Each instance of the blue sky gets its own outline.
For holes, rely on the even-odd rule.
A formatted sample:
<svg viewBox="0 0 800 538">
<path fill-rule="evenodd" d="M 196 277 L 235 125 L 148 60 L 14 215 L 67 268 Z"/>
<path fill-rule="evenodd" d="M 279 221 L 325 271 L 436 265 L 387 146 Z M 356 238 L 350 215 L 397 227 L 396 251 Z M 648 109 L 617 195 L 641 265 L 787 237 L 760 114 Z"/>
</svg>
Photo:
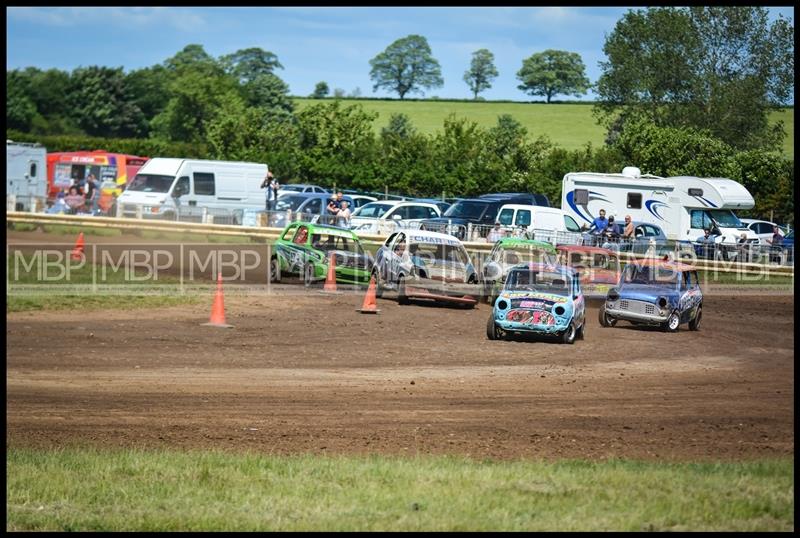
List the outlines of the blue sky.
<svg viewBox="0 0 800 538">
<path fill-rule="evenodd" d="M 602 51 L 605 38 L 628 8 L 596 7 L 443 7 L 435 8 L 413 7 L 305 7 L 177 8 L 149 7 L 87 7 L 81 8 L 7 7 L 7 68 L 56 68 L 69 71 L 79 66 L 100 65 L 130 70 L 160 63 L 191 43 L 201 44 L 214 57 L 250 47 L 258 47 L 275 53 L 284 67 L 276 73 L 287 82 L 293 95 L 309 95 L 320 80 L 351 95 L 358 87 L 362 96 L 397 97 L 383 90 L 373 93 L 368 61 L 397 39 L 413 34 L 425 36 L 441 68 L 445 86 L 425 91 L 425 95 L 446 98 L 468 98 L 472 96 L 462 78 L 474 51 L 484 47 L 493 52 L 499 73 L 491 88 L 480 95 L 486 99 L 537 100 L 518 89 L 517 73 L 524 58 L 549 48 L 580 53 L 592 84 L 600 76 L 599 62 L 606 59 Z M 793 7 L 769 8 L 772 19 L 780 14 L 794 22 Z"/>
</svg>

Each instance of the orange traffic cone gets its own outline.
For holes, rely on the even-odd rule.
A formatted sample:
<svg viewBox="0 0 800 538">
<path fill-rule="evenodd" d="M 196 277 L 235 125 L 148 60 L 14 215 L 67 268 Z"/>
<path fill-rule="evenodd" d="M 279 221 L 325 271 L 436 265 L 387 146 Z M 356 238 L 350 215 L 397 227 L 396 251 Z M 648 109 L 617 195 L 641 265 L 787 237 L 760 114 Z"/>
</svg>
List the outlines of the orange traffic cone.
<svg viewBox="0 0 800 538">
<path fill-rule="evenodd" d="M 84 254 L 84 236 L 83 232 L 80 232 L 76 242 L 75 246 L 72 251 L 71 256 L 71 260 L 81 260 Z"/>
<path fill-rule="evenodd" d="M 212 306 L 210 321 L 201 325 L 229 328 L 234 326 L 225 323 L 224 300 L 222 286 L 222 274 L 218 272 L 217 288 Z"/>
<path fill-rule="evenodd" d="M 372 277 L 364 299 L 364 301 L 361 309 L 356 309 L 358 312 L 367 314 L 376 314 L 380 311 L 377 308 L 376 302 L 375 279 Z"/>
<path fill-rule="evenodd" d="M 323 289 L 324 292 L 335 293 L 337 292 L 336 280 L 335 265 L 335 254 L 331 253 L 329 261 L 329 265 L 325 283 Z"/>
</svg>

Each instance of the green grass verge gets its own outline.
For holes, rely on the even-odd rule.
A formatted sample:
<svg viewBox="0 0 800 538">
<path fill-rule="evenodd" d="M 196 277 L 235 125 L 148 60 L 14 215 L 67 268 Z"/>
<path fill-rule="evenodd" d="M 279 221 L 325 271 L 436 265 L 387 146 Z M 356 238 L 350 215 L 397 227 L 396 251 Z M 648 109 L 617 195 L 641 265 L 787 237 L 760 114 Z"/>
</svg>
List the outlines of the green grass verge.
<svg viewBox="0 0 800 538">
<path fill-rule="evenodd" d="M 361 104 L 365 110 L 377 112 L 379 116 L 373 124 L 376 133 L 386 126 L 392 114 L 403 113 L 409 116 L 413 124 L 421 133 L 432 134 L 442 130 L 444 119 L 450 114 L 473 121 L 483 128 L 496 126 L 498 115 L 510 114 L 527 129 L 531 138 L 547 135 L 554 144 L 569 150 L 579 149 L 589 142 L 594 148 L 604 145 L 605 130 L 597 124 L 592 112 L 593 106 L 589 104 L 551 104 L 537 103 L 442 101 L 430 100 L 408 101 L 393 100 L 345 99 L 343 105 Z M 770 122 L 783 121 L 786 135 L 783 146 L 784 153 L 790 158 L 794 159 L 794 107 L 770 112 Z M 295 102 L 298 111 L 321 102 L 329 102 L 333 99 L 324 100 L 297 98 Z"/>
<path fill-rule="evenodd" d="M 28 286 L 42 284 L 30 256 L 24 256 L 18 260 L 16 256 L 9 256 L 7 260 L 7 272 L 9 283 L 7 294 L 7 313 L 26 311 L 78 309 L 100 309 L 104 308 L 123 309 L 171 306 L 185 304 L 194 304 L 209 299 L 195 294 L 182 295 L 175 292 L 180 284 L 180 278 L 158 275 L 158 286 L 162 288 L 163 294 L 155 287 L 146 293 L 125 292 L 124 286 L 132 284 L 127 278 L 123 267 L 113 270 L 107 267 L 105 273 L 100 272 L 100 266 L 89 264 L 70 270 L 68 281 L 66 275 L 56 283 L 44 282 L 56 286 L 33 293 L 17 293 L 15 286 Z M 75 285 L 84 288 L 101 274 L 104 276 L 103 285 L 120 286 L 119 293 L 96 293 L 89 291 L 70 293 L 69 286 Z M 53 269 L 53 275 L 61 274 L 59 269 Z M 144 274 L 134 272 L 134 276 L 140 276 Z"/>
<path fill-rule="evenodd" d="M 792 531 L 794 526 L 793 459 L 732 463 L 650 463 L 629 461 L 544 463 L 531 461 L 478 462 L 455 457 L 421 457 L 417 458 L 277 456 L 207 452 L 78 449 L 39 450 L 11 448 L 7 450 L 7 530 L 211 531 L 226 530 L 301 531 L 444 531 L 448 530 L 503 531 Z"/>
</svg>

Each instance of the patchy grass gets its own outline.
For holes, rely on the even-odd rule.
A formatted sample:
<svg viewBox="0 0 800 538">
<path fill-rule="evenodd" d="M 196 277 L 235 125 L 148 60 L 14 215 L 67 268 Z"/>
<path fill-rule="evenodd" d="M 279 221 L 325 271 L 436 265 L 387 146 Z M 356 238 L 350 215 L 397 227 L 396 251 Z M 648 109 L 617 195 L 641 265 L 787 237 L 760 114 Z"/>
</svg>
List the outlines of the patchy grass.
<svg viewBox="0 0 800 538">
<path fill-rule="evenodd" d="M 7 530 L 206 531 L 617 531 L 792 531 L 794 527 L 793 459 L 729 463 L 651 463 L 632 461 L 480 462 L 454 457 L 420 457 L 416 458 L 281 456 L 191 451 L 102 450 L 77 448 L 42 450 L 12 448 L 7 450 Z"/>
</svg>

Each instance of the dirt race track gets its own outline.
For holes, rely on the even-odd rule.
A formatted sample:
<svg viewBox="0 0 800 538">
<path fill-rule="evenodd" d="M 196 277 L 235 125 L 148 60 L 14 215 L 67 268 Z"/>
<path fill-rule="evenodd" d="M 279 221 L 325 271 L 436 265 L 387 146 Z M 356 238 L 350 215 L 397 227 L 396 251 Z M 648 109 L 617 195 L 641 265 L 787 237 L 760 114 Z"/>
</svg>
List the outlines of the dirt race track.
<svg viewBox="0 0 800 538">
<path fill-rule="evenodd" d="M 670 334 L 620 324 L 615 328 L 600 328 L 596 306 L 589 306 L 586 339 L 571 346 L 546 342 L 486 340 L 487 305 L 464 310 L 378 300 L 379 315 L 357 314 L 363 294 L 297 294 L 298 286 L 280 285 L 269 294 L 225 295 L 228 329 L 202 326 L 209 318 L 211 296 L 199 305 L 151 310 L 7 313 L 7 445 L 12 446 L 58 447 L 72 444 L 161 448 L 214 448 L 272 453 L 363 454 L 455 454 L 481 458 L 633 458 L 653 460 L 732 460 L 794 455 L 794 296 L 748 297 L 717 296 L 706 298 L 701 331 Z"/>
</svg>

